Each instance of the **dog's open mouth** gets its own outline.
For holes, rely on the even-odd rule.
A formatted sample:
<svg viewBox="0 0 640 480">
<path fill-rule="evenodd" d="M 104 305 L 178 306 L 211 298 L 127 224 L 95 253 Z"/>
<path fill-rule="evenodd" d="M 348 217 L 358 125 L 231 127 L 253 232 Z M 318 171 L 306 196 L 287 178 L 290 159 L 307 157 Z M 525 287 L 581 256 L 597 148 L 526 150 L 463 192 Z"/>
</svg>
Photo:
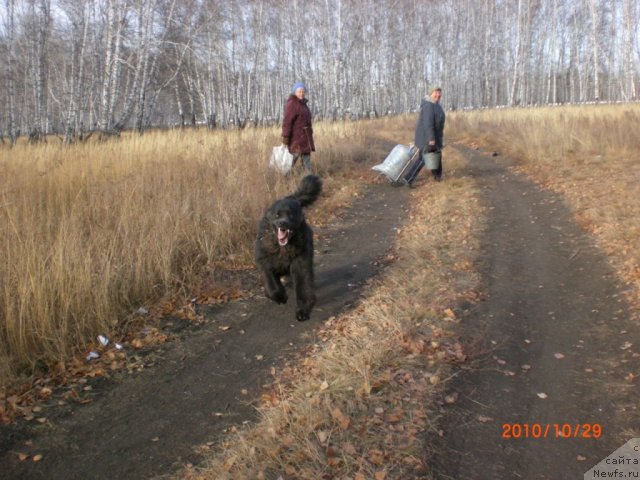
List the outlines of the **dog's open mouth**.
<svg viewBox="0 0 640 480">
<path fill-rule="evenodd" d="M 277 230 L 277 236 L 278 242 L 280 246 L 285 246 L 288 244 L 291 232 L 291 230 L 279 228 Z"/>
</svg>

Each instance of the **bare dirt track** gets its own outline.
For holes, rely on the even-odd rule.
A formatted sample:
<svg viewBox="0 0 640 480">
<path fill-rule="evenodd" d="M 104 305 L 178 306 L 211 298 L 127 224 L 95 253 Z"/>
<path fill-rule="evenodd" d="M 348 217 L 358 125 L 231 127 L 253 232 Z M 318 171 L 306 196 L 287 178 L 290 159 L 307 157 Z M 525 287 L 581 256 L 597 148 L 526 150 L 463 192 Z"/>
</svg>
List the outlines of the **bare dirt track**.
<svg viewBox="0 0 640 480">
<path fill-rule="evenodd" d="M 466 315 L 459 326 L 459 333 L 481 353 L 470 368 L 459 372 L 449 388 L 461 394 L 459 403 L 447 411 L 443 425 L 444 435 L 433 464 L 437 479 L 582 479 L 585 472 L 637 434 L 640 426 L 637 403 L 638 386 L 627 378 L 628 374 L 638 372 L 639 329 L 606 260 L 590 240 L 571 220 L 571 213 L 560 197 L 539 189 L 528 179 L 510 172 L 501 160 L 470 150 L 463 151 L 470 158 L 472 175 L 478 179 L 488 214 L 481 269 L 484 275 L 487 298 Z M 602 426 L 602 437 L 596 437 L 595 424 Z M 570 431 L 569 439 L 561 435 Z"/>
<path fill-rule="evenodd" d="M 364 285 L 380 268 L 406 215 L 407 189 L 394 188 L 386 184 L 364 185 L 363 193 L 330 227 L 315 230 L 317 305 L 309 321 L 300 323 L 295 320 L 295 303 L 291 297 L 288 305 L 280 306 L 263 297 L 256 274 L 250 274 L 241 279 L 243 288 L 253 291 L 254 297 L 203 311 L 210 322 L 203 327 L 181 331 L 181 338 L 150 354 L 147 363 L 155 364 L 139 374 L 96 384 L 94 402 L 84 406 L 46 408 L 42 415 L 49 419 L 45 425 L 0 426 L 0 477 L 18 479 L 143 479 L 169 473 L 188 462 L 196 463 L 202 458 L 193 447 L 220 440 L 224 429 L 256 418 L 255 407 L 263 386 L 271 380 L 271 367 L 279 368 L 288 357 L 316 340 L 313 330 L 330 317 L 356 303 Z M 44 455 L 40 462 L 18 461 L 17 451 Z"/>
</svg>

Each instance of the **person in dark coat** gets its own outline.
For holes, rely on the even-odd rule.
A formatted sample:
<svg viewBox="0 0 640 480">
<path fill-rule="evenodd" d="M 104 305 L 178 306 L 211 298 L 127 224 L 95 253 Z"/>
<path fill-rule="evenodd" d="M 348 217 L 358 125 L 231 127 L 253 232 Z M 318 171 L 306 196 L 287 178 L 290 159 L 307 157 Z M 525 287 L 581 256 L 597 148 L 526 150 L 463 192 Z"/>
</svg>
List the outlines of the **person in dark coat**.
<svg viewBox="0 0 640 480">
<path fill-rule="evenodd" d="M 445 123 L 445 113 L 440 104 L 442 89 L 438 87 L 432 89 L 428 98 L 423 99 L 420 109 L 420 113 L 415 132 L 414 144 L 421 150 L 425 161 L 425 165 L 430 169 L 434 180 L 441 181 L 443 172 L 442 163 L 443 134 Z"/>
<path fill-rule="evenodd" d="M 284 107 L 284 111 L 282 129 L 282 143 L 288 146 L 288 150 L 293 156 L 293 161 L 294 167 L 298 160 L 301 160 L 306 173 L 311 174 L 313 170 L 311 162 L 311 152 L 315 151 L 315 147 L 313 138 L 312 117 L 310 109 L 307 105 L 306 92 L 306 87 L 304 83 L 298 82 L 293 87 Z"/>
</svg>

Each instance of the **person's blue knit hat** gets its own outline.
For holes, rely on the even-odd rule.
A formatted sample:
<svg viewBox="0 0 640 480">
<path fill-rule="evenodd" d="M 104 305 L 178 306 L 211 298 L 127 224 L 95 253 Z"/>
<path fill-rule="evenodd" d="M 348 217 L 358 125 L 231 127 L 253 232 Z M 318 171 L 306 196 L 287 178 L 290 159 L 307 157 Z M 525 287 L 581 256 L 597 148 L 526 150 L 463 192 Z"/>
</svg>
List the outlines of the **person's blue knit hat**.
<svg viewBox="0 0 640 480">
<path fill-rule="evenodd" d="M 302 82 L 298 82 L 296 83 L 295 83 L 292 89 L 292 94 L 295 94 L 296 90 L 300 88 L 304 89 L 306 93 L 306 91 L 307 89 L 305 84 Z"/>
</svg>

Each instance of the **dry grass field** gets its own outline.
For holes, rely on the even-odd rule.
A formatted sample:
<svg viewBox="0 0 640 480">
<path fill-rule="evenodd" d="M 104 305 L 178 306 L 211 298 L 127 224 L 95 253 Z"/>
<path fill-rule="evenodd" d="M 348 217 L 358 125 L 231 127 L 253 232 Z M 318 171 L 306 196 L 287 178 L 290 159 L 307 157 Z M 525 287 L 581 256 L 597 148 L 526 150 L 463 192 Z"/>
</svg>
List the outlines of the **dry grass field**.
<svg viewBox="0 0 640 480">
<path fill-rule="evenodd" d="M 296 181 L 271 176 L 264 167 L 270 149 L 278 140 L 278 129 L 225 132 L 191 131 L 159 132 L 107 142 L 66 147 L 54 144 L 1 149 L 0 247 L 5 259 L 1 265 L 0 338 L 0 380 L 13 378 L 23 369 L 30 372 L 37 363 L 63 360 L 99 332 L 112 329 L 140 305 L 194 288 L 204 269 L 222 265 L 249 266 L 256 220 L 271 199 L 291 190 Z M 420 432 L 438 430 L 434 404 L 454 366 L 468 354 L 448 334 L 456 325 L 456 305 L 477 300 L 480 280 L 474 267 L 485 216 L 474 179 L 467 174 L 465 160 L 452 148 L 445 151 L 447 181 L 413 190 L 411 221 L 399 235 L 393 263 L 368 291 L 358 307 L 328 321 L 318 336 L 324 340 L 302 361 L 277 379 L 277 387 L 263 394 L 262 420 L 229 436 L 215 451 L 206 466 L 183 470 L 178 477 L 195 479 L 324 478 L 429 478 L 423 461 L 430 444 Z M 629 299 L 640 304 L 640 165 L 638 136 L 633 133 L 640 118 L 640 106 L 617 105 L 448 113 L 446 136 L 449 143 L 460 141 L 500 153 L 499 158 L 564 196 L 580 224 L 594 236 L 628 286 Z M 318 166 L 327 186 L 322 209 L 313 212 L 315 222 L 329 217 L 327 212 L 348 203 L 363 171 L 355 168 L 371 166 L 371 140 L 378 137 L 398 144 L 412 140 L 415 116 L 403 118 L 318 126 Z"/>
<path fill-rule="evenodd" d="M 145 304 L 195 287 L 202 269 L 221 264 L 249 265 L 256 223 L 268 201 L 291 190 L 297 179 L 284 179 L 268 171 L 266 166 L 271 147 L 280 142 L 278 128 L 235 131 L 180 130 L 133 135 L 104 142 L 91 141 L 66 147 L 54 138 L 45 144 L 0 147 L 0 312 L 0 386 L 39 367 L 62 362 L 101 332 L 113 332 L 128 314 Z M 353 165 L 351 159 L 366 154 L 359 123 L 335 123 L 316 126 L 319 153 L 314 158 L 328 193 L 327 208 L 334 208 L 348 201 L 348 180 L 336 181 Z"/>
<path fill-rule="evenodd" d="M 636 307 L 640 307 L 640 136 L 637 132 L 640 121 L 640 104 L 623 104 L 619 105 L 599 105 L 477 111 L 449 115 L 448 132 L 469 143 L 481 146 L 485 150 L 494 150 L 508 157 L 514 167 L 525 172 L 538 183 L 563 195 L 575 214 L 576 221 L 594 237 L 602 251 L 606 253 L 623 282 L 628 285 L 628 298 Z"/>
</svg>

